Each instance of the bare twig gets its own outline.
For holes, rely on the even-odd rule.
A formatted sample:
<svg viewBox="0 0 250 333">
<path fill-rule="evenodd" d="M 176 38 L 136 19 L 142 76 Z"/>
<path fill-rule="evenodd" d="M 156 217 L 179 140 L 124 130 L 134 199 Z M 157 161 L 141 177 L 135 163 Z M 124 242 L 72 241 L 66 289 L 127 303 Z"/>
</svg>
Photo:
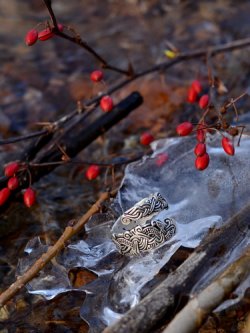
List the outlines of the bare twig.
<svg viewBox="0 0 250 333">
<path fill-rule="evenodd" d="M 48 129 L 44 129 L 44 130 L 39 131 L 25 135 L 17 137 L 5 139 L 6 140 L 0 140 L 0 145 L 10 144 L 15 143 L 22 141 L 23 141 L 37 137 L 45 135 L 49 133 L 49 131 Z"/>
<path fill-rule="evenodd" d="M 51 1 L 47 0 L 44 0 L 44 3 L 47 8 L 52 21 L 54 26 L 54 30 L 53 30 L 55 34 L 76 44 L 88 51 L 91 54 L 100 62 L 103 68 L 107 69 L 112 70 L 121 74 L 129 76 L 131 73 L 130 71 L 121 69 L 108 63 L 105 59 L 92 48 L 86 41 L 82 40 L 80 36 L 79 35 L 75 36 L 70 36 L 58 30 L 57 21 L 56 17 L 52 8 Z"/>
<path fill-rule="evenodd" d="M 196 296 L 188 302 L 186 306 L 182 309 L 170 323 L 163 333 L 189 333 L 196 332 L 212 311 L 214 309 L 222 303 L 247 276 L 250 272 L 250 247 L 248 247 L 244 254 L 236 261 L 232 264 L 213 282 Z"/>
<path fill-rule="evenodd" d="M 61 250 L 65 247 L 65 243 L 81 230 L 87 222 L 91 216 L 99 211 L 102 203 L 106 200 L 115 195 L 117 191 L 113 190 L 115 191 L 102 193 L 100 197 L 90 209 L 80 218 L 76 224 L 72 226 L 70 225 L 66 227 L 63 233 L 56 243 L 48 249 L 48 251 L 41 256 L 22 276 L 17 277 L 17 280 L 5 291 L 0 295 L 0 308 L 9 300 L 14 296 L 30 281 L 44 268 L 46 264 L 50 262 L 59 252 Z"/>
<path fill-rule="evenodd" d="M 106 95 L 110 95 L 136 80 L 144 76 L 151 74 L 151 73 L 164 71 L 171 67 L 172 67 L 184 61 L 186 61 L 204 57 L 207 55 L 208 49 L 210 53 L 210 58 L 220 53 L 227 52 L 242 48 L 249 47 L 250 45 L 250 38 L 246 38 L 244 39 L 236 40 L 232 42 L 216 46 L 211 46 L 206 49 L 200 49 L 193 51 L 184 52 L 180 54 L 174 59 L 169 61 L 169 60 L 163 62 L 159 64 L 133 75 L 133 77 L 124 80 L 110 88 L 108 91 L 93 98 L 89 100 L 84 103 L 88 106 L 94 103 L 99 102 L 102 97 Z"/>
<path fill-rule="evenodd" d="M 124 165 L 135 162 L 139 160 L 144 156 L 145 156 L 145 151 L 144 153 L 138 154 L 138 155 L 131 158 L 126 158 L 120 161 L 101 162 L 93 161 L 79 160 L 81 161 L 73 160 L 68 160 L 56 162 L 40 163 L 32 163 L 34 162 L 29 163 L 30 168 L 31 167 L 43 167 L 56 166 L 68 164 L 83 165 L 97 165 L 101 167 L 112 167 Z"/>
</svg>

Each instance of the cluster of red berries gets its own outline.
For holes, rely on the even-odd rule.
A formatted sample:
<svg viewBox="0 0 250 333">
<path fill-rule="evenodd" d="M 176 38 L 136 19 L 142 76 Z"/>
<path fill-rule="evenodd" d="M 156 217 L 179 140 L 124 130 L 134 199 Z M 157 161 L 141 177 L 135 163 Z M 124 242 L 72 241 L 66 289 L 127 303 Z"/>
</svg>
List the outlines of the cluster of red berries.
<svg viewBox="0 0 250 333">
<path fill-rule="evenodd" d="M 7 183 L 7 187 L 3 188 L 0 192 L 0 206 L 4 205 L 7 201 L 10 196 L 11 192 L 12 191 L 16 190 L 19 186 L 19 181 L 17 176 L 16 175 L 17 173 L 20 169 L 20 164 L 17 162 L 11 162 L 5 167 L 4 172 L 5 176 L 9 178 Z M 35 203 L 36 199 L 36 195 L 34 190 L 30 187 L 24 191 L 23 195 L 23 199 L 24 203 L 27 207 L 31 207 Z"/>
<path fill-rule="evenodd" d="M 210 159 L 208 154 L 206 151 L 206 146 L 205 142 L 206 138 L 206 134 L 207 130 L 205 125 L 201 124 L 197 125 L 196 134 L 197 143 L 194 150 L 195 156 L 196 154 L 195 167 L 199 170 L 203 170 L 207 168 L 209 164 Z M 184 122 L 184 123 L 179 124 L 176 129 L 177 134 L 181 136 L 186 136 L 190 134 L 193 130 L 193 126 L 192 123 L 188 122 Z M 234 146 L 232 142 L 229 138 L 222 135 L 221 145 L 226 154 L 233 156 L 235 152 Z"/>
<path fill-rule="evenodd" d="M 44 29 L 41 31 L 40 32 L 35 29 L 33 29 L 27 32 L 25 39 L 25 42 L 27 46 L 31 46 L 35 44 L 37 41 L 37 40 L 41 41 L 45 41 L 52 38 L 55 35 L 53 31 L 50 27 L 46 27 L 48 28 Z M 60 23 L 59 22 L 57 26 L 59 31 L 62 32 L 64 29 L 64 25 Z"/>
<path fill-rule="evenodd" d="M 201 94 L 202 92 L 202 86 L 199 80 L 194 80 L 188 90 L 187 101 L 190 103 L 194 103 L 198 101 L 199 107 L 204 110 L 205 109 L 206 109 L 209 103 L 209 96 L 206 94 Z"/>
<path fill-rule="evenodd" d="M 207 168 L 209 164 L 210 159 L 208 154 L 206 150 L 206 143 L 205 145 L 206 138 L 206 134 L 210 127 L 206 125 L 204 121 L 201 121 L 197 126 L 195 130 L 193 124 L 189 122 L 185 122 L 178 125 L 176 129 L 177 134 L 181 136 L 186 136 L 190 134 L 194 130 L 196 131 L 196 135 L 197 143 L 194 150 L 194 153 L 196 157 L 195 162 L 195 167 L 199 170 L 203 170 Z M 194 80 L 189 88 L 188 92 L 188 96 L 187 100 L 191 103 L 197 102 L 200 95 L 199 101 L 198 103 L 200 108 L 205 111 L 209 105 L 209 96 L 206 94 L 200 96 L 201 92 L 202 92 L 202 87 L 200 81 Z M 221 145 L 226 154 L 230 155 L 234 155 L 235 149 L 232 141 L 227 137 L 222 134 Z M 213 129 L 217 129 L 216 127 Z"/>
</svg>

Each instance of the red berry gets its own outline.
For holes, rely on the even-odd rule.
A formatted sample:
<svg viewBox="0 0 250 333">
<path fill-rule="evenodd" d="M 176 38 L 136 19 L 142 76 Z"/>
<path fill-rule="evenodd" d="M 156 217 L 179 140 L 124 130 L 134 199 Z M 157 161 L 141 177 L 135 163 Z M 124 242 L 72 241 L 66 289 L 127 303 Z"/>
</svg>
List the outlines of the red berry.
<svg viewBox="0 0 250 333">
<path fill-rule="evenodd" d="M 200 81 L 196 80 L 194 80 L 191 85 L 191 89 L 192 87 L 194 91 L 198 94 L 200 94 L 202 90 L 202 87 Z"/>
<path fill-rule="evenodd" d="M 31 46 L 36 43 L 36 42 L 38 38 L 38 31 L 34 29 L 33 29 L 29 31 L 28 31 L 25 38 L 25 42 L 27 46 Z"/>
<path fill-rule="evenodd" d="M 64 25 L 60 23 L 58 23 L 57 26 L 59 31 L 62 32 L 63 32 L 64 28 Z"/>
<path fill-rule="evenodd" d="M 87 170 L 86 173 L 86 177 L 88 180 L 92 180 L 97 178 L 98 177 L 100 173 L 100 169 L 98 165 L 90 165 Z"/>
<path fill-rule="evenodd" d="M 14 190 L 18 188 L 19 184 L 19 182 L 17 177 L 12 177 L 8 180 L 8 184 L 7 185 L 10 190 Z"/>
<path fill-rule="evenodd" d="M 50 28 L 47 28 L 45 29 L 40 32 L 39 31 L 38 38 L 41 41 L 45 41 L 53 37 L 54 35 L 54 34 L 51 30 Z"/>
<path fill-rule="evenodd" d="M 196 133 L 196 137 L 198 142 L 200 142 L 204 143 L 205 141 L 205 131 L 201 129 L 198 129 Z"/>
<path fill-rule="evenodd" d="M 226 153 L 227 154 L 233 156 L 235 152 L 235 149 L 232 142 L 229 138 L 225 137 L 223 137 L 221 143 L 223 148 Z"/>
<path fill-rule="evenodd" d="M 197 157 L 195 161 L 195 165 L 196 169 L 201 170 L 203 170 L 207 168 L 209 164 L 209 156 L 206 152 L 204 155 L 200 156 Z"/>
<path fill-rule="evenodd" d="M 112 110 L 113 108 L 113 101 L 111 97 L 109 96 L 105 96 L 101 98 L 100 105 L 101 109 L 105 112 L 108 112 Z"/>
<path fill-rule="evenodd" d="M 197 99 L 198 95 L 196 91 L 191 87 L 190 87 L 188 91 L 187 100 L 189 103 L 195 103 Z"/>
<path fill-rule="evenodd" d="M 169 157 L 167 153 L 161 153 L 157 155 L 156 158 L 156 162 L 155 160 L 156 165 L 160 167 L 165 164 L 168 160 Z"/>
<path fill-rule="evenodd" d="M 141 134 L 140 139 L 140 143 L 143 145 L 148 145 L 155 140 L 153 135 L 148 132 L 145 132 Z"/>
<path fill-rule="evenodd" d="M 0 192 L 0 206 L 1 206 L 6 202 L 10 195 L 10 190 L 7 188 L 3 188 Z"/>
<path fill-rule="evenodd" d="M 193 125 L 189 122 L 184 122 L 180 124 L 179 124 L 176 129 L 177 134 L 181 136 L 185 136 L 189 135 L 192 131 L 193 129 Z"/>
<path fill-rule="evenodd" d="M 100 82 L 103 78 L 103 72 L 99 70 L 96 70 L 92 72 L 90 76 L 90 77 L 93 82 Z"/>
<path fill-rule="evenodd" d="M 201 156 L 205 154 L 206 152 L 206 145 L 203 143 L 198 143 L 195 148 L 194 151 L 195 155 L 197 156 Z"/>
<path fill-rule="evenodd" d="M 209 101 L 209 96 L 206 94 L 202 96 L 201 97 L 199 101 L 199 105 L 201 109 L 206 109 L 208 105 Z"/>
<path fill-rule="evenodd" d="M 24 201 L 25 206 L 29 208 L 34 205 L 34 204 L 36 200 L 36 195 L 35 191 L 31 188 L 27 188 L 24 193 L 23 199 Z"/>
<path fill-rule="evenodd" d="M 19 169 L 19 163 L 15 162 L 12 162 L 8 164 L 5 168 L 4 172 L 6 177 L 12 177 Z"/>
</svg>

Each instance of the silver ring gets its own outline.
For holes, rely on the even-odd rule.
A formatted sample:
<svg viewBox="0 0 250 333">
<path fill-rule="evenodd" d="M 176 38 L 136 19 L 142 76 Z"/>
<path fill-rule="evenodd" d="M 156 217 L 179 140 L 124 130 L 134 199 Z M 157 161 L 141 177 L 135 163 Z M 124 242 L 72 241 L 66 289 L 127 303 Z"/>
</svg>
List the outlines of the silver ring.
<svg viewBox="0 0 250 333">
<path fill-rule="evenodd" d="M 112 229 L 112 239 L 121 254 L 126 255 L 137 255 L 141 253 L 149 251 L 156 248 L 167 241 L 175 235 L 176 231 L 176 224 L 174 220 L 165 216 L 165 212 L 168 208 L 167 201 L 162 197 L 160 193 L 156 193 L 140 201 L 122 215 L 115 223 Z M 123 223 L 125 218 L 125 224 Z"/>
<path fill-rule="evenodd" d="M 121 219 L 121 223 L 125 225 L 127 225 L 134 221 L 139 221 L 154 215 L 163 210 L 168 208 L 168 204 L 167 202 L 160 193 L 155 193 L 137 203 L 131 208 L 122 214 Z"/>
</svg>

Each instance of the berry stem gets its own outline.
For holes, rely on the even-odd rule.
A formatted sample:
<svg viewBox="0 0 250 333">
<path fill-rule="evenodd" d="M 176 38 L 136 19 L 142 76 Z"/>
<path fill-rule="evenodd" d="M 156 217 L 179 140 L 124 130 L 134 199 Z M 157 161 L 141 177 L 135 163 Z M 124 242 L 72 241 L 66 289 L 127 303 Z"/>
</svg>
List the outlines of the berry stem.
<svg viewBox="0 0 250 333">
<path fill-rule="evenodd" d="M 119 68 L 110 64 L 98 53 L 85 41 L 81 39 L 82 38 L 78 35 L 74 36 L 70 36 L 66 34 L 58 29 L 57 21 L 56 17 L 52 8 L 52 5 L 50 0 L 43 0 L 46 7 L 49 13 L 51 20 L 53 23 L 53 32 L 60 37 L 70 41 L 78 45 L 86 50 L 91 54 L 101 63 L 102 67 L 102 68 L 111 70 L 124 75 L 129 76 L 132 74 L 129 71 Z"/>
</svg>

